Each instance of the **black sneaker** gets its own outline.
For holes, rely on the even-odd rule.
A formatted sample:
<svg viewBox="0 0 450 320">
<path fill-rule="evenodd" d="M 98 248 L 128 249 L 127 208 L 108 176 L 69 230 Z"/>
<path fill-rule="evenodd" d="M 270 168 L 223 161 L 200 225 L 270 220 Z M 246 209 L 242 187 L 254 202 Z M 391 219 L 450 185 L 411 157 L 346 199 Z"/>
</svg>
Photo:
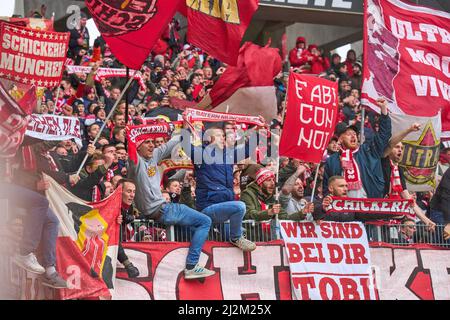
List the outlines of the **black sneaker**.
<svg viewBox="0 0 450 320">
<path fill-rule="evenodd" d="M 134 278 L 138 277 L 140 273 L 139 272 L 138 268 L 133 265 L 131 262 L 129 265 L 125 267 L 127 273 L 129 278 Z"/>
</svg>

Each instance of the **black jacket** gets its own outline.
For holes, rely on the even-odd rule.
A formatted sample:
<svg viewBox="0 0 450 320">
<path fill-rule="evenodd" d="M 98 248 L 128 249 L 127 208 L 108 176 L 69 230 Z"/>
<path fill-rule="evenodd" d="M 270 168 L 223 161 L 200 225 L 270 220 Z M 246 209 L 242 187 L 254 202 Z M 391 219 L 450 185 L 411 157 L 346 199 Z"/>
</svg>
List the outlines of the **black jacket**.
<svg viewBox="0 0 450 320">
<path fill-rule="evenodd" d="M 444 216 L 444 224 L 450 223 L 450 170 L 447 170 L 444 175 L 431 201 L 431 208 L 442 212 Z"/>
<path fill-rule="evenodd" d="M 71 192 L 75 195 L 84 200 L 91 202 L 92 198 L 93 188 L 98 184 L 103 197 L 104 192 L 106 188 L 101 180 L 105 175 L 107 171 L 106 167 L 102 165 L 98 167 L 96 171 L 88 175 L 84 168 L 80 173 L 80 180 L 75 186 L 71 188 Z"/>
</svg>

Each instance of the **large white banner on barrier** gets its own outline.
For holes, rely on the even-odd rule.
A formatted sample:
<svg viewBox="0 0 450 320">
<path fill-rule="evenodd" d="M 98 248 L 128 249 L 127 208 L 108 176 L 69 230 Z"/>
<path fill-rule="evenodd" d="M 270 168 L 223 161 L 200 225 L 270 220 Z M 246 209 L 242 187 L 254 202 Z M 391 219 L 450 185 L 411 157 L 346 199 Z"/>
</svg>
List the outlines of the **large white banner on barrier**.
<svg viewBox="0 0 450 320">
<path fill-rule="evenodd" d="M 291 283 L 294 294 L 293 298 L 300 300 L 372 300 L 376 299 L 375 289 L 372 276 L 369 246 L 365 228 L 361 223 L 347 223 L 325 222 L 318 224 L 306 222 L 282 221 L 280 229 L 284 240 L 291 273 Z"/>
<path fill-rule="evenodd" d="M 243 299 L 292 300 L 290 274 L 284 246 L 280 240 L 266 243 L 258 243 L 257 249 L 250 253 L 245 253 L 228 243 L 206 242 L 201 255 L 201 262 L 216 270 L 217 274 L 202 281 L 187 281 L 182 278 L 184 263 L 189 243 L 166 242 L 124 243 L 125 252 L 140 272 L 139 278 L 129 279 L 123 266 L 118 266 L 113 299 L 124 300 L 203 300 L 207 299 L 218 300 Z M 426 245 L 396 246 L 384 244 L 370 249 L 372 264 L 372 268 L 375 272 L 377 299 L 382 300 L 450 300 L 450 250 Z M 12 287 L 16 286 L 17 299 L 39 300 L 57 298 L 56 291 L 41 285 L 39 276 L 23 271 L 6 259 L 0 259 L 0 267 L 5 271 L 4 276 L 9 277 Z"/>
</svg>

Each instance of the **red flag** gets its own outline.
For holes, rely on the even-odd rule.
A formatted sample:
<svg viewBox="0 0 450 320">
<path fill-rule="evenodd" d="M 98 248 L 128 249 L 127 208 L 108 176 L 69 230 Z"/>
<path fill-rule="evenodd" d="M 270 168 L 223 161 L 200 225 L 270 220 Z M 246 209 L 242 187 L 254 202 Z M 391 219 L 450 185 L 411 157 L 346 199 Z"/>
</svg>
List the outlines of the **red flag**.
<svg viewBox="0 0 450 320">
<path fill-rule="evenodd" d="M 362 89 L 362 103 L 377 111 L 376 99 L 383 96 L 388 102 L 390 111 L 397 114 L 424 117 L 432 117 L 441 112 L 443 135 L 450 137 L 450 85 L 449 81 L 450 33 L 450 13 L 395 0 L 371 0 L 366 2 L 365 9 L 364 48 L 364 81 Z"/>
<path fill-rule="evenodd" d="M 258 0 L 224 0 L 219 2 L 218 0 L 210 1 L 186 1 L 187 8 L 188 28 L 187 38 L 188 42 L 202 49 L 214 57 L 223 62 L 234 66 L 237 64 L 240 45 L 245 32 L 250 23 L 252 18 L 258 7 Z"/>
<path fill-rule="evenodd" d="M 118 60 L 128 67 L 139 70 L 177 10 L 181 0 L 84 0 L 98 28 L 111 50 Z"/>
<path fill-rule="evenodd" d="M 309 162 L 320 163 L 321 159 L 335 128 L 338 110 L 338 84 L 325 79 L 309 76 L 296 74 L 291 72 L 289 77 L 288 94 L 286 110 L 286 117 L 280 143 L 280 156 L 285 156 L 303 160 Z"/>
<path fill-rule="evenodd" d="M 24 112 L 24 113 L 28 115 L 32 113 L 35 107 L 37 107 L 37 102 L 36 87 L 32 86 L 24 95 L 19 101 L 18 103 L 21 108 Z"/>
<path fill-rule="evenodd" d="M 54 31 L 54 19 L 34 18 L 22 18 L 4 17 L 0 17 L 0 20 L 3 20 L 8 22 L 12 24 L 20 26 L 37 30 L 48 31 Z"/>
<path fill-rule="evenodd" d="M 9 158 L 15 155 L 22 142 L 27 126 L 28 121 L 26 117 L 32 110 L 26 107 L 22 108 L 16 102 L 7 92 L 0 82 L 0 158 Z M 29 92 L 33 89 L 33 93 L 35 89 L 33 86 L 24 98 L 30 96 Z M 27 101 L 28 97 L 24 100 Z"/>
<path fill-rule="evenodd" d="M 1 54 L 0 61 L 0 77 L 27 85 L 34 85 L 48 87 L 53 87 L 59 84 L 61 80 L 68 47 L 69 37 L 69 32 L 64 33 L 36 30 L 22 27 L 3 22 L 1 22 L 0 37 L 3 42 L 0 50 Z"/>
<path fill-rule="evenodd" d="M 269 123 L 277 114 L 277 104 L 273 79 L 281 70 L 281 59 L 277 49 L 273 48 L 263 47 L 247 42 L 242 47 L 239 54 L 238 65 L 235 67 L 228 67 L 224 73 L 214 86 L 209 94 L 199 103 L 198 108 L 205 109 L 210 109 L 217 112 L 227 112 L 239 114 L 258 115 L 262 115 Z"/>
<path fill-rule="evenodd" d="M 59 224 L 59 230 L 56 245 L 57 269 L 63 278 L 67 280 L 69 288 L 58 290 L 59 299 L 73 299 L 96 298 L 102 297 L 109 298 L 112 293 L 108 290 L 114 288 L 116 264 L 119 241 L 120 226 L 116 221 L 121 212 L 122 186 L 118 187 L 108 198 L 96 203 L 83 201 L 72 194 L 66 189 L 59 185 L 50 176 L 44 176 L 51 184 L 46 194 L 50 207 L 58 218 Z"/>
</svg>

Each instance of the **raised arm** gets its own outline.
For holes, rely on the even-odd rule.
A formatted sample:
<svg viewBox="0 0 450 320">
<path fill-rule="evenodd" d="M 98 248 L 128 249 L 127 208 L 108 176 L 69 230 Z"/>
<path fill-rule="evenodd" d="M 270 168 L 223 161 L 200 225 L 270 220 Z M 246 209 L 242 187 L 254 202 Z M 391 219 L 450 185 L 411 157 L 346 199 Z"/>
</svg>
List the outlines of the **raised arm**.
<svg viewBox="0 0 450 320">
<path fill-rule="evenodd" d="M 404 140 L 408 134 L 413 133 L 411 132 L 419 131 L 421 128 L 420 124 L 416 123 L 414 123 L 408 128 L 402 131 L 398 134 L 394 136 L 390 139 L 388 147 L 385 149 L 383 157 L 387 157 L 392 150 L 395 146 L 396 145 Z"/>
<path fill-rule="evenodd" d="M 374 155 L 379 158 L 383 157 L 385 149 L 387 148 L 390 139 L 392 135 L 392 129 L 391 120 L 388 113 L 387 105 L 387 101 L 380 97 L 377 101 L 377 105 L 379 106 L 381 111 L 380 122 L 380 129 L 378 134 L 374 138 L 371 146 L 371 150 Z"/>
</svg>

